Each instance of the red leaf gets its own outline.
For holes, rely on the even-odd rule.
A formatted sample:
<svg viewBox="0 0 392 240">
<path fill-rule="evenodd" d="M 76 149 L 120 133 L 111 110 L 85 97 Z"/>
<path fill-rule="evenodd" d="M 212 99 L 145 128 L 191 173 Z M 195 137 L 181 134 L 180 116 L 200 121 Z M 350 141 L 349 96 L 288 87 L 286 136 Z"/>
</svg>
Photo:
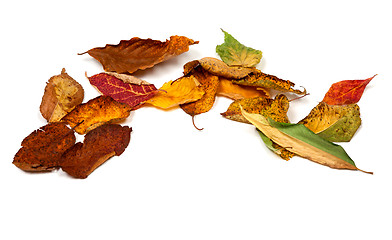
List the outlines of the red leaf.
<svg viewBox="0 0 392 240">
<path fill-rule="evenodd" d="M 101 73 L 95 75 L 88 78 L 91 84 L 94 86 L 104 95 L 112 97 L 116 101 L 127 104 L 133 108 L 142 103 L 153 97 L 157 92 L 157 88 L 152 84 L 140 83 L 127 83 L 113 75 L 105 73 Z"/>
<path fill-rule="evenodd" d="M 352 104 L 356 103 L 360 100 L 365 89 L 367 85 L 376 75 L 367 79 L 361 80 L 345 80 L 332 84 L 332 85 L 324 97 L 323 101 L 329 105 L 339 105 Z"/>
</svg>

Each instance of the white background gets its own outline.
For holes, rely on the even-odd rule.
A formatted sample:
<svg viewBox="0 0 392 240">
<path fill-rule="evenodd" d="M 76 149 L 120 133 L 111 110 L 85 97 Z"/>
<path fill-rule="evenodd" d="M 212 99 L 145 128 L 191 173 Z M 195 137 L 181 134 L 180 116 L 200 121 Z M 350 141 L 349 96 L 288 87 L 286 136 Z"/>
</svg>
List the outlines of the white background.
<svg viewBox="0 0 392 240">
<path fill-rule="evenodd" d="M 392 168 L 390 131 L 391 59 L 391 23 L 390 6 L 388 1 L 173 1 L 37 1 L 8 1 L 0 7 L 1 36 L 1 90 L 0 233 L 0 239 L 168 239 L 172 240 L 199 239 L 392 239 L 390 227 L 392 220 L 391 176 Z M 190 52 L 136 75 L 160 87 L 164 82 L 181 77 L 183 64 L 191 60 L 207 57 L 218 57 L 214 48 L 224 40 L 220 27 L 230 33 L 243 44 L 263 51 L 263 58 L 258 68 L 267 73 L 295 82 L 297 87 L 304 86 L 311 95 L 291 103 L 289 117 L 292 122 L 300 121 L 320 101 L 332 83 L 342 80 L 363 79 L 378 74 L 368 86 L 360 102 L 362 125 L 351 142 L 342 145 L 360 169 L 375 172 L 372 176 L 358 171 L 336 170 L 296 157 L 287 162 L 277 157 L 265 147 L 253 126 L 224 119 L 220 114 L 226 110 L 231 101 L 224 98 L 218 98 L 212 110 L 195 118 L 198 127 L 204 127 L 204 131 L 198 131 L 192 126 L 191 118 L 180 109 L 166 112 L 153 108 L 143 108 L 136 111 L 122 124 L 133 127 L 130 144 L 122 156 L 112 158 L 84 180 L 71 179 L 63 171 L 41 174 L 31 174 L 21 171 L 12 164 L 13 157 L 20 147 L 21 141 L 34 130 L 46 124 L 38 111 L 46 81 L 52 76 L 60 73 L 63 68 L 85 88 L 85 101 L 99 95 L 84 76 L 85 72 L 92 75 L 103 71 L 102 66 L 88 55 L 78 56 L 77 53 L 136 37 L 166 40 L 172 35 L 182 35 L 201 42 L 190 47 Z"/>
</svg>

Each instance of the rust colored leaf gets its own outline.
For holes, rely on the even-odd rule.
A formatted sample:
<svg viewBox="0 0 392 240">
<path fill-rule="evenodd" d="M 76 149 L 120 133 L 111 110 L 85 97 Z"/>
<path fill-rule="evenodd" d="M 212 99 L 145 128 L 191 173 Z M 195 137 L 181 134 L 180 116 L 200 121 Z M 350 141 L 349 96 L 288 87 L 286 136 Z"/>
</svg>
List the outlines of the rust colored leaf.
<svg viewBox="0 0 392 240">
<path fill-rule="evenodd" d="M 223 96 L 236 100 L 244 98 L 263 97 L 269 98 L 270 95 L 268 89 L 264 88 L 260 88 L 247 86 L 243 86 L 233 83 L 233 81 L 224 78 L 220 78 L 217 94 L 219 96 Z"/>
<path fill-rule="evenodd" d="M 232 103 L 229 107 L 226 112 L 220 114 L 231 120 L 247 123 L 251 123 L 242 115 L 241 109 L 249 113 L 256 114 L 261 114 L 267 118 L 271 118 L 278 122 L 283 122 L 288 123 L 289 121 L 287 115 L 288 110 L 289 106 L 289 100 L 285 95 L 281 94 L 272 99 L 264 97 L 245 98 L 237 100 Z"/>
<path fill-rule="evenodd" d="M 106 124 L 92 130 L 86 134 L 83 143 L 79 142 L 73 146 L 73 147 L 66 151 L 61 159 L 60 163 L 61 169 L 73 177 L 78 178 L 86 178 L 97 168 L 113 156 L 118 156 L 122 154 L 128 145 L 130 140 L 130 134 L 132 129 L 128 127 L 115 124 Z"/>
<path fill-rule="evenodd" d="M 174 81 L 170 81 L 165 83 L 159 90 L 161 90 L 157 94 L 146 102 L 158 108 L 167 109 L 178 106 L 178 105 L 196 101 L 200 99 L 205 93 L 200 84 L 192 74 L 191 76 L 187 77 L 182 77 Z"/>
<path fill-rule="evenodd" d="M 65 116 L 61 119 L 75 129 L 76 133 L 83 134 L 97 127 L 106 123 L 111 123 L 118 122 L 128 117 L 130 113 L 131 109 L 127 104 L 120 103 L 116 101 L 112 98 L 108 96 L 100 96 L 91 100 L 86 103 L 78 105 L 78 106 Z"/>
<path fill-rule="evenodd" d="M 84 96 L 84 91 L 81 85 L 66 73 L 65 69 L 63 67 L 61 74 L 51 77 L 46 85 L 45 90 L 40 107 L 40 111 L 43 117 L 49 122 L 55 122 L 60 121 L 61 118 L 69 112 L 76 106 L 82 103 Z"/>
<path fill-rule="evenodd" d="M 100 92 L 104 95 L 112 97 L 116 101 L 127 104 L 131 108 L 133 108 L 153 97 L 157 93 L 157 89 L 153 84 L 149 84 L 137 78 L 122 74 L 116 74 L 116 75 L 105 73 L 101 73 L 92 76 L 88 78 L 91 84 L 97 88 L 99 92 Z"/>
<path fill-rule="evenodd" d="M 264 73 L 256 69 L 256 70 L 247 76 L 241 79 L 235 81 L 236 84 L 248 86 L 261 87 L 277 90 L 283 92 L 290 92 L 295 93 L 300 95 L 304 95 L 306 94 L 306 90 L 302 91 L 291 88 L 295 86 L 295 84 L 294 83 L 288 80 L 283 80 L 275 76 Z"/>
<path fill-rule="evenodd" d="M 211 109 L 215 101 L 215 98 L 219 83 L 219 78 L 216 76 L 211 74 L 199 66 L 195 67 L 189 74 L 195 77 L 198 82 L 200 83 L 200 87 L 204 90 L 205 93 L 202 98 L 194 102 L 183 104 L 179 106 L 188 114 L 192 116 L 207 112 Z"/>
<path fill-rule="evenodd" d="M 109 72 L 126 73 L 131 73 L 148 68 L 150 68 L 157 64 L 188 51 L 190 45 L 197 44 L 198 42 L 183 36 L 171 36 L 170 39 L 164 42 L 150 39 L 142 39 L 135 37 L 129 40 L 122 40 L 119 44 L 115 45 L 108 44 L 104 47 L 99 47 L 91 49 L 86 52 L 101 63 L 105 71 Z"/>
<path fill-rule="evenodd" d="M 24 171 L 49 171 L 58 168 L 60 159 L 62 155 L 66 150 L 74 145 L 76 140 L 73 130 L 68 128 L 64 123 L 55 122 L 57 123 L 50 123 L 33 132 L 24 139 L 21 143 L 22 147 L 16 154 L 13 161 L 13 164 Z"/>
<path fill-rule="evenodd" d="M 361 98 L 365 88 L 368 84 L 375 76 L 362 80 L 345 80 L 332 84 L 332 85 L 324 97 L 323 102 L 324 102 L 330 105 L 338 105 L 353 104 L 358 102 Z"/>
</svg>

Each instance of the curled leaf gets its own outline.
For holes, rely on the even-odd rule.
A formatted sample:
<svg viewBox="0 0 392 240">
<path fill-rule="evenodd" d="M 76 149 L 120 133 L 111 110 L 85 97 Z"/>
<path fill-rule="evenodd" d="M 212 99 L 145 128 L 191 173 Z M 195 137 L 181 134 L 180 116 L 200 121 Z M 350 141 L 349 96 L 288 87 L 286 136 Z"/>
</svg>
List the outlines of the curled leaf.
<svg viewBox="0 0 392 240">
<path fill-rule="evenodd" d="M 289 122 L 287 114 L 289 107 L 289 102 L 288 98 L 284 95 L 280 94 L 273 99 L 262 97 L 247 98 L 236 100 L 232 103 L 230 105 L 226 112 L 220 114 L 231 120 L 247 123 L 251 123 L 243 116 L 241 108 L 248 113 L 261 114 L 266 117 L 268 117 L 280 122 Z"/>
<path fill-rule="evenodd" d="M 159 90 L 155 96 L 150 99 L 146 102 L 154 106 L 159 108 L 166 109 L 171 108 L 183 104 L 196 101 L 203 97 L 205 93 L 203 89 L 199 86 L 200 84 L 192 74 L 191 76 L 187 77 L 183 77 L 175 81 L 170 81 L 165 83 Z"/>
<path fill-rule="evenodd" d="M 257 129 L 257 130 L 265 145 L 273 152 L 278 155 L 283 159 L 287 161 L 291 159 L 295 154 L 284 148 L 274 142 L 269 138 L 264 135 L 261 131 Z"/>
<path fill-rule="evenodd" d="M 64 123 L 57 122 L 53 123 L 50 123 L 33 132 L 24 139 L 21 144 L 22 146 L 15 156 L 13 162 L 14 165 L 25 171 L 50 171 L 59 167 L 59 162 L 62 155 L 66 150 L 74 145 L 76 140 L 73 130 L 68 128 Z"/>
<path fill-rule="evenodd" d="M 157 90 L 154 85 L 141 80 L 134 77 L 123 74 L 100 73 L 92 76 L 88 78 L 91 84 L 97 88 L 99 92 L 100 92 L 104 95 L 112 97 L 116 101 L 127 104 L 131 108 L 133 108 L 153 97 L 157 92 Z"/>
<path fill-rule="evenodd" d="M 60 165 L 63 171 L 76 178 L 87 178 L 94 170 L 105 162 L 110 158 L 114 156 L 118 156 L 122 154 L 129 143 L 130 139 L 131 128 L 124 126 L 125 127 L 115 124 L 106 124 L 92 130 L 86 134 L 83 143 L 79 142 L 65 152 L 60 161 Z"/>
<path fill-rule="evenodd" d="M 316 107 L 312 109 L 308 116 L 297 123 L 303 124 L 312 131 L 317 134 L 321 137 L 329 141 L 334 142 L 346 142 L 350 141 L 357 130 L 361 124 L 360 112 L 358 104 L 342 105 L 329 105 L 321 101 Z"/>
<path fill-rule="evenodd" d="M 368 84 L 375 76 L 362 80 L 346 80 L 335 83 L 332 85 L 324 97 L 323 102 L 324 102 L 330 105 L 337 105 L 352 104 L 356 103 L 360 100 L 365 89 Z"/>
<path fill-rule="evenodd" d="M 237 84 L 234 84 L 233 81 L 224 78 L 220 78 L 217 93 L 218 96 L 223 96 L 236 100 L 244 98 L 263 97 L 269 98 L 269 93 L 268 89 L 264 88 L 259 88 L 246 86 L 242 86 Z"/>
<path fill-rule="evenodd" d="M 205 70 L 200 66 L 198 66 L 192 70 L 189 74 L 195 78 L 200 84 L 200 86 L 205 93 L 199 100 L 189 103 L 179 105 L 186 113 L 192 116 L 207 112 L 211 109 L 215 101 L 215 98 L 219 83 L 219 78 Z"/>
<path fill-rule="evenodd" d="M 127 73 L 131 73 L 148 68 L 150 68 L 157 64 L 188 51 L 190 45 L 197 44 L 198 42 L 183 36 L 171 36 L 170 39 L 163 42 L 157 40 L 147 39 L 142 39 L 135 37 L 129 40 L 122 40 L 119 44 L 115 45 L 108 44 L 104 47 L 100 47 L 91 49 L 86 52 L 91 56 L 99 61 L 103 66 L 104 70 L 108 72 Z"/>
<path fill-rule="evenodd" d="M 306 94 L 306 90 L 302 90 L 304 91 L 294 89 L 292 88 L 296 85 L 294 83 L 288 80 L 283 80 L 275 76 L 264 73 L 256 69 L 252 72 L 252 73 L 245 77 L 241 79 L 235 81 L 236 84 L 248 86 L 261 87 L 277 90 L 283 92 L 290 92 L 295 93 L 300 95 L 304 95 Z"/>
<path fill-rule="evenodd" d="M 269 119 L 260 114 L 252 114 L 242 110 L 242 113 L 246 119 L 254 125 L 267 137 L 284 148 L 289 150 L 297 155 L 326 166 L 337 169 L 361 170 L 357 168 L 354 162 L 341 146 L 335 144 L 322 138 L 307 128 L 302 124 L 294 124 L 277 122 L 269 118 Z"/>
<path fill-rule="evenodd" d="M 100 96 L 91 100 L 86 103 L 78 105 L 78 106 L 65 116 L 61 119 L 75 129 L 76 133 L 83 134 L 93 129 L 106 123 L 113 123 L 118 122 L 128 117 L 130 113 L 131 109 L 127 104 L 120 103 L 116 101 L 112 98 L 108 96 Z"/>
<path fill-rule="evenodd" d="M 262 52 L 249 47 L 245 46 L 236 40 L 233 36 L 226 32 L 227 31 L 222 30 L 224 34 L 224 43 L 216 47 L 216 51 L 224 62 L 228 65 L 232 66 L 255 67 L 260 61 L 262 57 Z"/>
<path fill-rule="evenodd" d="M 51 77 L 46 85 L 44 95 L 43 95 L 40 107 L 40 111 L 43 117 L 49 122 L 58 122 L 65 115 L 69 112 L 76 106 L 83 102 L 84 95 L 84 91 L 81 85 L 66 73 L 65 69 L 63 67 L 61 74 Z"/>
</svg>

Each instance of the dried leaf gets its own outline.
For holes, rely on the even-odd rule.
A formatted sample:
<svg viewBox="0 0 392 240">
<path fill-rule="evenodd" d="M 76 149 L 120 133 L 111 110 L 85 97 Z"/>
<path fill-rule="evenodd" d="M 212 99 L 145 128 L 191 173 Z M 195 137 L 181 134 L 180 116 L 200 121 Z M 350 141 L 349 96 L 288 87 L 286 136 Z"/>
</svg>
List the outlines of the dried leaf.
<svg viewBox="0 0 392 240">
<path fill-rule="evenodd" d="M 329 105 L 321 101 L 316 107 L 312 109 L 308 116 L 297 123 L 303 124 L 312 131 L 317 134 L 321 137 L 329 141 L 334 142 L 346 142 L 350 141 L 357 130 L 361 124 L 361 121 L 359 107 L 357 104 L 343 105 Z"/>
<path fill-rule="evenodd" d="M 340 169 L 361 170 L 357 168 L 353 160 L 348 155 L 342 147 L 326 140 L 317 135 L 307 128 L 302 124 L 294 124 L 277 122 L 260 114 L 252 114 L 242 110 L 242 113 L 246 119 L 254 125 L 267 137 L 284 148 L 300 156 L 320 164 L 333 168 Z"/>
<path fill-rule="evenodd" d="M 194 102 L 183 104 L 179 106 L 188 114 L 192 116 L 207 112 L 211 109 L 214 103 L 217 90 L 219 83 L 219 78 L 211 74 L 202 68 L 203 67 L 198 66 L 190 72 L 190 76 L 194 76 L 199 83 L 201 87 L 205 93 L 202 98 Z"/>
<path fill-rule="evenodd" d="M 62 121 L 68 123 L 71 127 L 75 128 L 75 131 L 80 134 L 84 134 L 89 131 L 97 127 L 106 123 L 111 123 L 118 122 L 128 117 L 130 113 L 131 109 L 127 104 L 120 103 L 114 100 L 108 96 L 100 96 L 91 100 L 86 103 L 78 105 L 75 109 L 62 118 Z"/>
<path fill-rule="evenodd" d="M 99 92 L 100 92 L 104 95 L 112 97 L 116 101 L 127 104 L 131 108 L 133 108 L 153 97 L 157 92 L 157 90 L 153 84 L 149 84 L 146 82 L 139 79 L 122 74 L 115 74 L 101 73 L 92 76 L 88 78 L 91 84 L 97 88 Z"/>
<path fill-rule="evenodd" d="M 24 171 L 50 171 L 59 167 L 59 161 L 62 155 L 66 150 L 74 145 L 76 140 L 73 130 L 69 129 L 64 123 L 55 122 L 57 123 L 50 123 L 33 132 L 24 139 L 21 143 L 22 147 L 16 154 L 13 161 L 13 164 Z"/>
<path fill-rule="evenodd" d="M 295 85 L 294 83 L 288 80 L 283 80 L 277 77 L 272 75 L 266 74 L 256 69 L 252 72 L 252 73 L 245 77 L 241 79 L 233 81 L 237 84 L 247 86 L 262 87 L 277 90 L 283 92 L 290 92 L 295 93 L 300 95 L 304 95 L 306 94 L 306 90 L 302 91 L 293 89 Z"/>
<path fill-rule="evenodd" d="M 241 108 L 245 111 L 249 113 L 261 114 L 266 117 L 269 117 L 277 121 L 282 122 L 289 122 L 287 115 L 288 110 L 289 106 L 289 102 L 288 98 L 284 95 L 280 94 L 273 99 L 262 97 L 249 98 L 241 99 L 234 101 L 229 107 L 226 112 L 220 114 L 231 120 L 247 123 L 251 123 L 242 115 Z"/>
<path fill-rule="evenodd" d="M 157 94 L 146 102 L 156 107 L 166 109 L 174 107 L 183 104 L 196 101 L 202 98 L 205 93 L 200 84 L 192 74 L 191 76 L 187 77 L 183 77 L 175 81 L 170 81 L 165 83 L 159 90 Z"/>
<path fill-rule="evenodd" d="M 219 96 L 223 96 L 236 100 L 244 98 L 263 97 L 269 98 L 270 95 L 268 89 L 264 88 L 259 88 L 246 86 L 242 86 L 237 84 L 234 84 L 233 81 L 224 78 L 220 78 L 217 94 Z"/>
<path fill-rule="evenodd" d="M 224 43 L 216 47 L 216 51 L 224 62 L 228 65 L 232 66 L 255 67 L 260 61 L 262 57 L 262 52 L 249 47 L 245 46 L 236 40 L 236 39 L 226 32 L 222 30 L 224 34 Z"/>
<path fill-rule="evenodd" d="M 243 78 L 247 76 L 257 70 L 254 68 L 247 68 L 239 66 L 228 66 L 227 64 L 220 60 L 215 58 L 210 57 L 206 57 L 199 60 L 198 61 L 198 62 L 204 69 L 212 74 L 217 76 L 222 77 L 229 79 L 239 79 Z"/>
<path fill-rule="evenodd" d="M 43 117 L 49 122 L 58 122 L 65 115 L 69 112 L 76 106 L 83 102 L 84 95 L 84 91 L 81 85 L 66 73 L 65 69 L 63 67 L 61 74 L 51 77 L 46 85 L 45 90 L 40 107 L 40 111 Z"/>
<path fill-rule="evenodd" d="M 163 42 L 157 40 L 147 39 L 142 39 L 135 37 L 129 40 L 122 40 L 118 45 L 112 45 L 108 44 L 104 47 L 100 47 L 91 49 L 86 52 L 91 56 L 99 61 L 103 66 L 104 70 L 108 72 L 127 73 L 131 73 L 148 68 L 150 68 L 157 64 L 188 51 L 190 45 L 197 44 L 198 42 L 183 36 L 171 36 L 170 39 Z"/>
<path fill-rule="evenodd" d="M 368 84 L 376 75 L 364 80 L 346 80 L 335 83 L 332 85 L 324 97 L 323 102 L 324 102 L 330 105 L 336 105 L 353 104 L 358 102 L 362 96 L 364 90 Z"/>
<path fill-rule="evenodd" d="M 113 156 L 118 156 L 122 154 L 129 143 L 130 139 L 131 128 L 114 124 L 106 124 L 92 130 L 86 134 L 83 143 L 79 142 L 73 146 L 73 147 L 66 151 L 61 159 L 60 164 L 63 171 L 76 178 L 86 178 L 98 167 Z"/>
</svg>

